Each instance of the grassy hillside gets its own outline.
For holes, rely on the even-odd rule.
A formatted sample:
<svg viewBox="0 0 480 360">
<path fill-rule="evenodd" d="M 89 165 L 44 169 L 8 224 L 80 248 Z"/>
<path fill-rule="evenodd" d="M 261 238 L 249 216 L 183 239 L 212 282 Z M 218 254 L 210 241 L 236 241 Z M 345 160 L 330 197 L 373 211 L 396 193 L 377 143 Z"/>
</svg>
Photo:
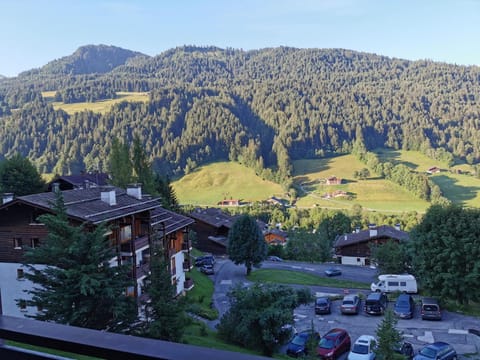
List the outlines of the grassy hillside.
<svg viewBox="0 0 480 360">
<path fill-rule="evenodd" d="M 80 112 L 86 110 L 90 110 L 97 113 L 107 113 L 114 104 L 119 103 L 123 101 L 140 102 L 144 102 L 148 101 L 149 97 L 148 92 L 117 92 L 117 99 L 112 99 L 94 102 L 85 102 L 79 103 L 65 104 L 62 102 L 57 102 L 53 101 L 55 95 L 55 91 L 48 91 L 42 92 L 42 96 L 48 101 L 51 101 L 55 109 L 62 109 L 71 115 L 76 112 Z"/>
<path fill-rule="evenodd" d="M 243 201 L 254 201 L 265 200 L 274 195 L 279 195 L 283 192 L 281 186 L 272 182 L 263 180 L 255 174 L 254 170 L 234 162 L 220 162 L 211 164 L 198 168 L 193 172 L 171 183 L 181 204 L 207 205 L 215 205 L 225 198 L 239 199 Z"/>
<path fill-rule="evenodd" d="M 430 205 L 425 201 L 417 199 L 408 192 L 397 185 L 385 180 L 377 178 L 375 174 L 365 180 L 353 179 L 354 170 L 360 170 L 366 166 L 351 155 L 344 155 L 325 159 L 301 160 L 294 162 L 294 181 L 306 191 L 307 195 L 300 198 L 297 204 L 299 206 L 311 206 L 315 205 L 323 207 L 349 209 L 355 204 L 360 204 L 363 208 L 378 211 L 393 212 L 416 211 L 423 212 Z M 344 190 L 351 198 L 342 197 L 327 199 L 321 198 L 324 194 L 333 192 L 337 190 Z M 343 183 L 339 185 L 326 185 L 323 180 L 332 176 L 343 179 Z"/>
<path fill-rule="evenodd" d="M 439 173 L 431 175 L 431 179 L 439 186 L 446 197 L 453 202 L 464 206 L 475 207 L 480 207 L 480 179 L 473 176 L 475 172 L 472 166 L 465 164 L 459 164 L 454 166 L 450 169 L 447 165 L 441 162 L 433 160 L 424 155 L 419 152 L 413 151 L 398 151 L 382 149 L 375 152 L 382 158 L 382 161 L 390 161 L 396 164 L 401 162 L 410 167 L 414 170 L 420 172 L 424 172 L 429 168 L 433 166 L 439 167 L 442 171 Z"/>
</svg>

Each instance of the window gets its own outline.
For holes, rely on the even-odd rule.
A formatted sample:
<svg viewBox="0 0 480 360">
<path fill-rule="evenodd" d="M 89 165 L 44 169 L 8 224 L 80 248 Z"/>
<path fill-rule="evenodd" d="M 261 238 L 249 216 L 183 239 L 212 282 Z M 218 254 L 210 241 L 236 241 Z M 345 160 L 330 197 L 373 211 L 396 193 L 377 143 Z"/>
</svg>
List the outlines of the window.
<svg viewBox="0 0 480 360">
<path fill-rule="evenodd" d="M 22 249 L 22 238 L 18 237 L 14 237 L 13 240 L 14 249 Z"/>
<path fill-rule="evenodd" d="M 127 225 L 120 228 L 120 242 L 123 243 L 131 240 L 132 238 L 132 236 L 131 225 Z"/>
<path fill-rule="evenodd" d="M 400 282 L 400 286 L 406 287 L 404 286 L 406 286 L 406 282 Z"/>
<path fill-rule="evenodd" d="M 17 279 L 19 279 L 19 280 L 24 278 L 24 270 L 20 268 L 18 268 L 17 271 Z"/>
<path fill-rule="evenodd" d="M 397 286 L 400 284 L 398 282 L 390 281 L 389 283 L 388 281 L 388 286 Z"/>
<path fill-rule="evenodd" d="M 33 248 L 35 248 L 39 246 L 39 238 L 38 238 L 34 237 L 36 238 L 31 238 L 30 241 L 31 244 L 29 245 Z"/>
</svg>

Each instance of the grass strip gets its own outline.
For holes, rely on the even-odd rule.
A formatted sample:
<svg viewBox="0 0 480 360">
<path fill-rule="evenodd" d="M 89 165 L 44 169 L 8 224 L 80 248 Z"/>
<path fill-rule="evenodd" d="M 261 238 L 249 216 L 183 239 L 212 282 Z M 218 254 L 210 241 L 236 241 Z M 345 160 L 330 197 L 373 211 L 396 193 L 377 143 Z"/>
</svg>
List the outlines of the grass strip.
<svg viewBox="0 0 480 360">
<path fill-rule="evenodd" d="M 333 278 L 327 278 L 319 276 L 296 271 L 268 269 L 259 269 L 253 271 L 248 278 L 248 280 L 263 283 L 267 282 L 302 285 L 309 286 L 322 286 L 339 288 L 368 289 L 370 288 L 370 284 Z"/>
</svg>

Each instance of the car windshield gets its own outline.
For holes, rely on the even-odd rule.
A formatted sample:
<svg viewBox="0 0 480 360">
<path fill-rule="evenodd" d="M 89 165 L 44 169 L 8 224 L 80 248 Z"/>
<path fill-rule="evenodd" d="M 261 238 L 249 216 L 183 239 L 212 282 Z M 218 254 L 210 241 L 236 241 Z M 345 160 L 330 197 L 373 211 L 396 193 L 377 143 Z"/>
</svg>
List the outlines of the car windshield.
<svg viewBox="0 0 480 360">
<path fill-rule="evenodd" d="M 430 358 L 435 358 L 436 356 L 436 351 L 428 347 L 424 347 L 420 352 L 421 355 Z"/>
<path fill-rule="evenodd" d="M 354 344 L 352 351 L 353 353 L 362 354 L 368 354 L 368 347 L 367 345 L 359 344 Z"/>
<path fill-rule="evenodd" d="M 424 305 L 423 308 L 425 311 L 436 311 L 438 310 L 437 306 L 433 305 Z"/>
<path fill-rule="evenodd" d="M 327 303 L 324 299 L 323 301 L 317 301 L 317 305 L 319 305 L 323 306 L 327 305 Z"/>
<path fill-rule="evenodd" d="M 328 349 L 332 349 L 334 346 L 334 341 L 331 339 L 326 338 L 322 338 L 320 341 L 319 346 L 321 348 Z"/>
<path fill-rule="evenodd" d="M 343 303 L 343 305 L 352 305 L 354 304 L 353 300 L 344 300 Z"/>
<path fill-rule="evenodd" d="M 301 346 L 305 345 L 306 341 L 306 337 L 303 337 L 298 335 L 294 337 L 292 341 L 292 344 Z"/>
</svg>

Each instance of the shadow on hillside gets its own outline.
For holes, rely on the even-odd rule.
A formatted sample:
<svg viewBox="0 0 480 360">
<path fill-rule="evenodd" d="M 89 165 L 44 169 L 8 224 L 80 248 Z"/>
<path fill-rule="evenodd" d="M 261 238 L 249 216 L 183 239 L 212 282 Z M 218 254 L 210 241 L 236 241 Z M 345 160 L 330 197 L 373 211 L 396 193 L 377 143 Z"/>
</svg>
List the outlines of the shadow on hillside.
<svg viewBox="0 0 480 360">
<path fill-rule="evenodd" d="M 461 202 L 465 202 L 474 198 L 475 198 L 480 190 L 480 186 L 467 186 L 457 185 L 458 180 L 444 175 L 439 175 L 430 178 L 432 181 L 444 189 L 448 189 L 449 199 L 457 203 Z"/>
<path fill-rule="evenodd" d="M 320 159 L 310 159 L 308 166 L 301 172 L 297 169 L 295 169 L 295 164 L 293 173 L 295 174 L 302 175 L 324 171 L 329 169 L 330 168 L 329 163 L 332 161 L 331 158 L 324 158 Z"/>
</svg>

